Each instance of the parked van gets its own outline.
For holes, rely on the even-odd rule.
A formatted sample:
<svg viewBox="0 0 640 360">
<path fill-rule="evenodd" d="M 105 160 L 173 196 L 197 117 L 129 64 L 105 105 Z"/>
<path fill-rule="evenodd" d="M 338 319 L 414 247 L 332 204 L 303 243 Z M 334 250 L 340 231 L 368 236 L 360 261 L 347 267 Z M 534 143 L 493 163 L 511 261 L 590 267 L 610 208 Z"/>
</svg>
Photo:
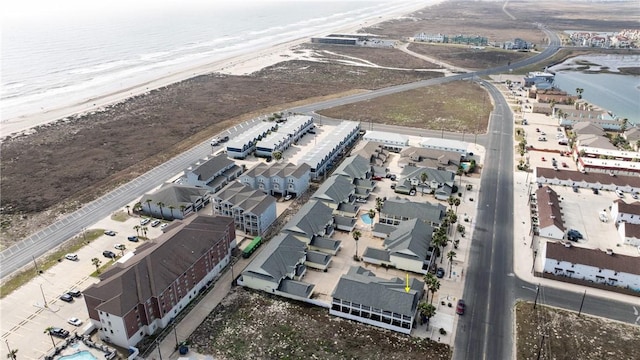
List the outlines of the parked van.
<svg viewBox="0 0 640 360">
<path fill-rule="evenodd" d="M 620 198 L 624 198 L 625 197 L 623 192 L 619 190 L 615 190 L 616 195 Z"/>
<path fill-rule="evenodd" d="M 608 218 L 606 212 L 603 211 L 599 213 L 599 217 L 601 221 L 606 223 L 608 220 Z"/>
</svg>

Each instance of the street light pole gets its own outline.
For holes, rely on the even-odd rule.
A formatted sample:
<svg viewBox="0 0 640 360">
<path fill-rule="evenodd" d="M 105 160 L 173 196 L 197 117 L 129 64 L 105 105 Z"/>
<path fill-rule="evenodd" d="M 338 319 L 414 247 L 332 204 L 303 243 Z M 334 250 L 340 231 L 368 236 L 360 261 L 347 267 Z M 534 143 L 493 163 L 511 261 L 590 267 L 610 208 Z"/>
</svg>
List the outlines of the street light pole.
<svg viewBox="0 0 640 360">
<path fill-rule="evenodd" d="M 581 316 L 581 313 L 583 306 L 586 295 L 586 290 L 585 290 L 582 298 L 580 306 L 579 313 L 578 315 Z"/>
</svg>

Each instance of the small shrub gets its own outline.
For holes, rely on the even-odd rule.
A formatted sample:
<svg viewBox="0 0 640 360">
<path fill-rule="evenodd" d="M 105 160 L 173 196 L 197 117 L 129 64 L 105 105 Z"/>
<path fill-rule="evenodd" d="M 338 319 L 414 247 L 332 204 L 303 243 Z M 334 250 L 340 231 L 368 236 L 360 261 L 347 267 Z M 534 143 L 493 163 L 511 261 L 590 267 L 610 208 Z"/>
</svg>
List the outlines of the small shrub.
<svg viewBox="0 0 640 360">
<path fill-rule="evenodd" d="M 444 328 L 440 328 L 439 331 L 440 334 L 442 335 L 446 335 L 447 333 L 445 329 Z"/>
</svg>

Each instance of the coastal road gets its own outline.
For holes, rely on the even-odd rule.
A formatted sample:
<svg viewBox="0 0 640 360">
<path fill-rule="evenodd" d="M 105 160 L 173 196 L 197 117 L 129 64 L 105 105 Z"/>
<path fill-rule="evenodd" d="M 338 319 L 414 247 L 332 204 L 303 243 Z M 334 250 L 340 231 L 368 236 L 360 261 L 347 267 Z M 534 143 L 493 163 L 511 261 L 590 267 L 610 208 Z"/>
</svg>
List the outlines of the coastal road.
<svg viewBox="0 0 640 360">
<path fill-rule="evenodd" d="M 513 119 L 509 106 L 499 90 L 489 83 L 483 83 L 494 100 L 495 109 L 490 119 L 485 159 L 482 169 L 482 175 L 475 229 L 470 251 L 464 293 L 467 310 L 465 315 L 459 317 L 457 334 L 454 345 L 454 359 L 512 359 L 511 352 L 513 344 L 512 325 L 513 321 L 512 306 L 514 300 L 513 249 Z"/>
</svg>

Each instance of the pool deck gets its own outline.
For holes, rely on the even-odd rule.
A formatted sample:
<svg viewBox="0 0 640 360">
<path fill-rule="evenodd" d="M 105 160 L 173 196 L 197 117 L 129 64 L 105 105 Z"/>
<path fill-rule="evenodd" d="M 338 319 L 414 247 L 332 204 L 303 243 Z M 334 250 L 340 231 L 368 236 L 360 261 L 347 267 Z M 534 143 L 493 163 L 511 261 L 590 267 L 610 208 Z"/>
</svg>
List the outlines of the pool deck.
<svg viewBox="0 0 640 360">
<path fill-rule="evenodd" d="M 96 344 L 99 346 L 103 346 L 104 350 L 87 345 L 92 344 L 91 340 L 87 338 L 84 339 L 80 337 L 75 337 L 77 338 L 70 337 L 63 344 L 56 347 L 56 354 L 50 354 L 44 358 L 51 358 L 57 360 L 67 358 L 84 351 L 88 351 L 94 359 L 83 358 L 78 360 L 108 359 L 116 357 L 115 349 L 102 345 Z"/>
</svg>

